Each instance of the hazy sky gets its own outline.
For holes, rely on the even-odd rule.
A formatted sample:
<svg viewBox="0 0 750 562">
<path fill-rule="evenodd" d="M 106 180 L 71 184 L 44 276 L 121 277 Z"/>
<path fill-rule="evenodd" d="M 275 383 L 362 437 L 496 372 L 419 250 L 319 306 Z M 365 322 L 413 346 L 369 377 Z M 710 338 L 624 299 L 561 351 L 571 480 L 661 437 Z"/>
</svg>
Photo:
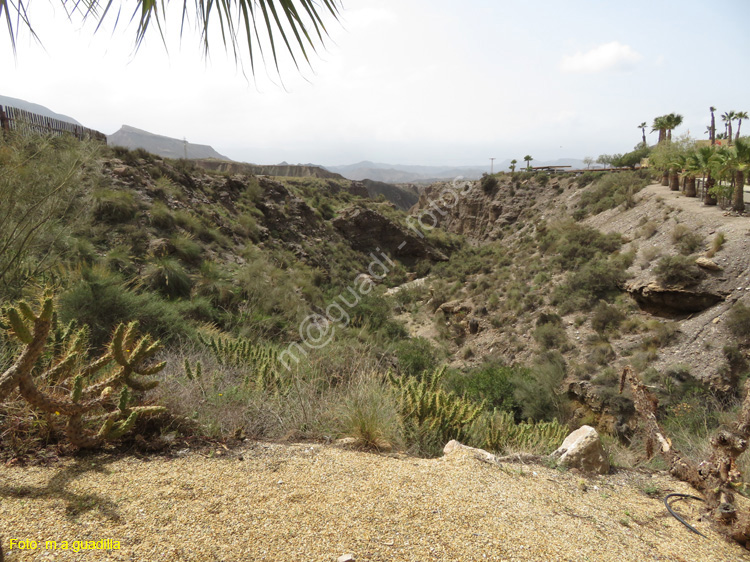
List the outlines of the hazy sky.
<svg viewBox="0 0 750 562">
<path fill-rule="evenodd" d="M 282 66 L 283 88 L 270 70 L 248 80 L 217 41 L 207 61 L 202 55 L 197 35 L 187 33 L 179 40 L 179 20 L 166 22 L 167 52 L 155 27 L 137 53 L 133 53 L 135 25 L 106 26 L 94 35 L 92 23 L 69 22 L 60 4 L 53 2 L 31 2 L 30 14 L 43 47 L 21 32 L 15 61 L 3 23 L 0 39 L 0 94 L 26 99 L 75 118 L 87 126 L 111 134 L 124 124 L 207 145 L 234 159 L 256 163 L 309 162 L 332 165 L 365 160 L 406 164 L 486 164 L 489 157 L 520 159 L 530 153 L 536 161 L 629 151 L 640 139 L 639 123 L 673 111 L 686 117 L 680 131 L 704 139 L 711 104 L 720 110 L 750 110 L 750 32 L 750 0 L 630 0 L 626 2 L 537 0 L 345 0 L 341 23 L 328 22 L 332 38 L 301 77 L 288 63 Z"/>
</svg>

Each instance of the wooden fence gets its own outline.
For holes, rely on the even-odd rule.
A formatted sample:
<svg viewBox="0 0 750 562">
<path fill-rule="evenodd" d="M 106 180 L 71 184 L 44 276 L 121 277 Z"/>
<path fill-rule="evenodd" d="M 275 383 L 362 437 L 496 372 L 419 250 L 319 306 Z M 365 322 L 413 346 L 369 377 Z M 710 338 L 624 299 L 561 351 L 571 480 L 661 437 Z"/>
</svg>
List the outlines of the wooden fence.
<svg viewBox="0 0 750 562">
<path fill-rule="evenodd" d="M 33 113 L 14 107 L 0 105 L 0 128 L 5 134 L 13 131 L 23 134 L 50 134 L 54 136 L 60 136 L 66 134 L 71 134 L 80 140 L 91 139 L 100 141 L 106 144 L 107 140 L 106 135 L 98 131 L 86 128 L 82 126 Z"/>
</svg>

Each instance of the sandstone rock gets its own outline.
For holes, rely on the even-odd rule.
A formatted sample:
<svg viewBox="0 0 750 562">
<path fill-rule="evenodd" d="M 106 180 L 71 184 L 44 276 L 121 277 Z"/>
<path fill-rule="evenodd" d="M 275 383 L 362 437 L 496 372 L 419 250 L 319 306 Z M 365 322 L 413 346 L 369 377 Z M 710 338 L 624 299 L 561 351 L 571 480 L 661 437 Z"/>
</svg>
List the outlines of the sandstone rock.
<svg viewBox="0 0 750 562">
<path fill-rule="evenodd" d="M 649 283 L 626 283 L 625 289 L 643 309 L 654 314 L 671 313 L 689 313 L 700 312 L 707 309 L 724 300 L 724 295 L 707 291 L 691 290 L 671 287 L 667 288 L 663 287 L 656 282 Z"/>
<path fill-rule="evenodd" d="M 713 271 L 721 271 L 722 267 L 718 265 L 715 261 L 709 258 L 705 257 L 698 257 L 695 261 L 696 265 L 705 269 Z"/>
<path fill-rule="evenodd" d="M 354 555 L 352 554 L 344 554 L 337 559 L 337 562 L 354 562 L 355 560 Z"/>
<path fill-rule="evenodd" d="M 447 315 L 462 314 L 467 314 L 471 312 L 472 308 L 470 305 L 458 300 L 444 302 L 437 310 L 442 312 Z"/>
<path fill-rule="evenodd" d="M 451 440 L 444 446 L 444 455 L 448 456 L 456 453 L 463 452 L 470 454 L 479 460 L 490 463 L 496 463 L 497 457 L 484 450 L 471 447 L 462 444 L 456 440 Z"/>
<path fill-rule="evenodd" d="M 597 431 L 593 427 L 585 425 L 569 435 L 562 444 L 551 456 L 558 459 L 558 465 L 570 468 L 576 468 L 586 473 L 607 474 L 610 469 L 610 465 Z"/>
</svg>

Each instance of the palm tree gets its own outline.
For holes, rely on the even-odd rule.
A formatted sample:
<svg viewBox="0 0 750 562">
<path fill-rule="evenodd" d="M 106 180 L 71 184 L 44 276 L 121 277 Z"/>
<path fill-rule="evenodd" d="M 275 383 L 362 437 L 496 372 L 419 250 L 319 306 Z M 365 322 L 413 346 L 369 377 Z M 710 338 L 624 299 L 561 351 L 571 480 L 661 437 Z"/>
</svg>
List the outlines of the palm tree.
<svg viewBox="0 0 750 562">
<path fill-rule="evenodd" d="M 717 200 L 715 196 L 711 191 L 714 183 L 711 173 L 714 165 L 713 161 L 716 150 L 711 146 L 702 146 L 697 149 L 695 153 L 695 170 L 703 175 L 705 191 L 704 202 L 705 205 L 717 205 Z"/>
<path fill-rule="evenodd" d="M 647 146 L 646 138 L 645 129 L 647 126 L 647 122 L 643 122 L 637 127 L 642 130 L 642 142 L 644 146 Z"/>
<path fill-rule="evenodd" d="M 533 157 L 529 155 L 525 155 L 527 156 L 524 156 L 524 160 L 527 164 L 527 170 L 530 170 L 531 168 L 530 164 L 533 159 Z"/>
<path fill-rule="evenodd" d="M 659 131 L 659 135 L 657 143 L 659 144 L 666 140 L 666 135 L 667 125 L 666 116 L 659 116 L 654 119 L 651 132 Z"/>
<path fill-rule="evenodd" d="M 511 162 L 510 168 L 511 172 L 515 172 L 517 161 L 516 159 L 512 159 Z"/>
<path fill-rule="evenodd" d="M 735 113 L 735 118 L 738 119 L 738 125 L 735 138 L 735 143 L 740 137 L 740 130 L 743 118 L 744 119 L 748 119 L 748 113 L 744 111 L 740 111 Z"/>
<path fill-rule="evenodd" d="M 727 136 L 729 143 L 727 144 L 731 145 L 732 139 L 732 122 L 736 117 L 735 111 L 728 111 L 721 115 L 722 119 L 725 123 L 725 127 L 727 128 Z"/>
<path fill-rule="evenodd" d="M 750 140 L 737 137 L 731 158 L 731 161 L 735 171 L 735 182 L 733 194 L 732 208 L 737 212 L 745 212 L 744 195 L 745 173 L 750 167 Z"/>
<path fill-rule="evenodd" d="M 219 33 L 223 45 L 233 53 L 236 61 L 240 62 L 243 49 L 248 51 L 251 72 L 255 73 L 255 63 L 258 56 L 266 60 L 263 45 L 267 40 L 275 68 L 279 71 L 279 50 L 276 39 L 281 39 L 294 64 L 299 68 L 299 54 L 309 64 L 309 51 L 315 51 L 328 34 L 323 17 L 331 17 L 338 21 L 340 9 L 338 0 L 224 0 L 217 2 L 209 0 L 196 0 L 194 4 L 184 0 L 180 30 L 193 18 L 200 30 L 203 50 L 207 54 L 215 32 Z M 155 25 L 161 33 L 165 22 L 167 3 L 151 0 L 135 0 L 134 13 L 139 21 L 135 36 L 136 49 L 140 46 L 151 24 Z M 25 25 L 36 36 L 26 10 L 26 3 L 9 0 L 0 0 L 0 18 L 4 15 L 13 50 L 15 53 L 18 25 Z M 72 18 L 72 14 L 80 15 L 82 20 L 92 19 L 100 24 L 111 10 L 112 0 L 83 0 L 70 7 L 68 0 L 59 0 L 67 14 Z M 119 10 L 112 10 L 116 15 L 115 27 L 120 21 Z"/>
<path fill-rule="evenodd" d="M 679 182 L 679 174 L 684 169 L 686 162 L 685 156 L 681 154 L 675 154 L 669 163 L 669 187 L 671 191 L 679 191 L 680 187 Z"/>
<path fill-rule="evenodd" d="M 670 141 L 672 140 L 672 130 L 682 124 L 683 120 L 683 116 L 675 113 L 671 113 L 665 116 L 665 123 L 667 131 L 667 140 Z"/>
<path fill-rule="evenodd" d="M 695 153 L 691 153 L 686 157 L 685 168 L 686 179 L 684 192 L 686 197 L 697 197 L 696 182 L 696 174 L 700 172 L 700 168 Z"/>
<path fill-rule="evenodd" d="M 715 145 L 716 136 L 715 129 L 715 117 L 714 113 L 716 110 L 716 108 L 712 106 L 710 107 L 711 117 L 710 134 L 711 146 Z"/>
</svg>

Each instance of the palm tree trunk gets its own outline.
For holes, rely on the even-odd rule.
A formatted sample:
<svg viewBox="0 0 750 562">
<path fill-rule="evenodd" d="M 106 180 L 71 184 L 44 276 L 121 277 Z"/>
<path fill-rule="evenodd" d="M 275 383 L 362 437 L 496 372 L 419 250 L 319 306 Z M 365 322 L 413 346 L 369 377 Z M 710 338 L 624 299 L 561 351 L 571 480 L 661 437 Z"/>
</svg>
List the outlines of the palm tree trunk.
<svg viewBox="0 0 750 562">
<path fill-rule="evenodd" d="M 645 128 L 642 128 L 642 135 L 643 145 L 646 146 L 647 144 L 645 134 Z"/>
<path fill-rule="evenodd" d="M 728 123 L 728 145 L 731 145 L 732 143 L 732 124 L 731 119 Z"/>
<path fill-rule="evenodd" d="M 665 169 L 663 172 L 661 184 L 663 186 L 669 186 L 669 172 Z"/>
<path fill-rule="evenodd" d="M 741 213 L 745 211 L 744 196 L 744 172 L 738 169 L 735 173 L 735 182 L 732 207 L 734 211 Z"/>
<path fill-rule="evenodd" d="M 696 177 L 691 175 L 686 178 L 685 195 L 688 197 L 697 197 L 696 184 Z"/>
<path fill-rule="evenodd" d="M 740 132 L 742 121 L 742 119 L 739 119 L 738 122 L 738 127 L 736 132 L 735 141 L 736 142 L 740 137 Z"/>
<path fill-rule="evenodd" d="M 671 191 L 679 191 L 680 186 L 679 183 L 679 174 L 677 170 L 671 170 L 669 177 L 669 186 Z"/>
<path fill-rule="evenodd" d="M 711 131 L 710 135 L 711 145 L 714 146 L 715 144 L 715 134 L 716 136 L 715 127 L 715 116 L 713 111 L 711 111 Z"/>
<path fill-rule="evenodd" d="M 706 176 L 705 186 L 705 190 L 704 205 L 708 205 L 715 206 L 718 202 L 716 196 L 710 193 L 711 188 L 714 186 L 715 182 L 710 173 Z"/>
</svg>

